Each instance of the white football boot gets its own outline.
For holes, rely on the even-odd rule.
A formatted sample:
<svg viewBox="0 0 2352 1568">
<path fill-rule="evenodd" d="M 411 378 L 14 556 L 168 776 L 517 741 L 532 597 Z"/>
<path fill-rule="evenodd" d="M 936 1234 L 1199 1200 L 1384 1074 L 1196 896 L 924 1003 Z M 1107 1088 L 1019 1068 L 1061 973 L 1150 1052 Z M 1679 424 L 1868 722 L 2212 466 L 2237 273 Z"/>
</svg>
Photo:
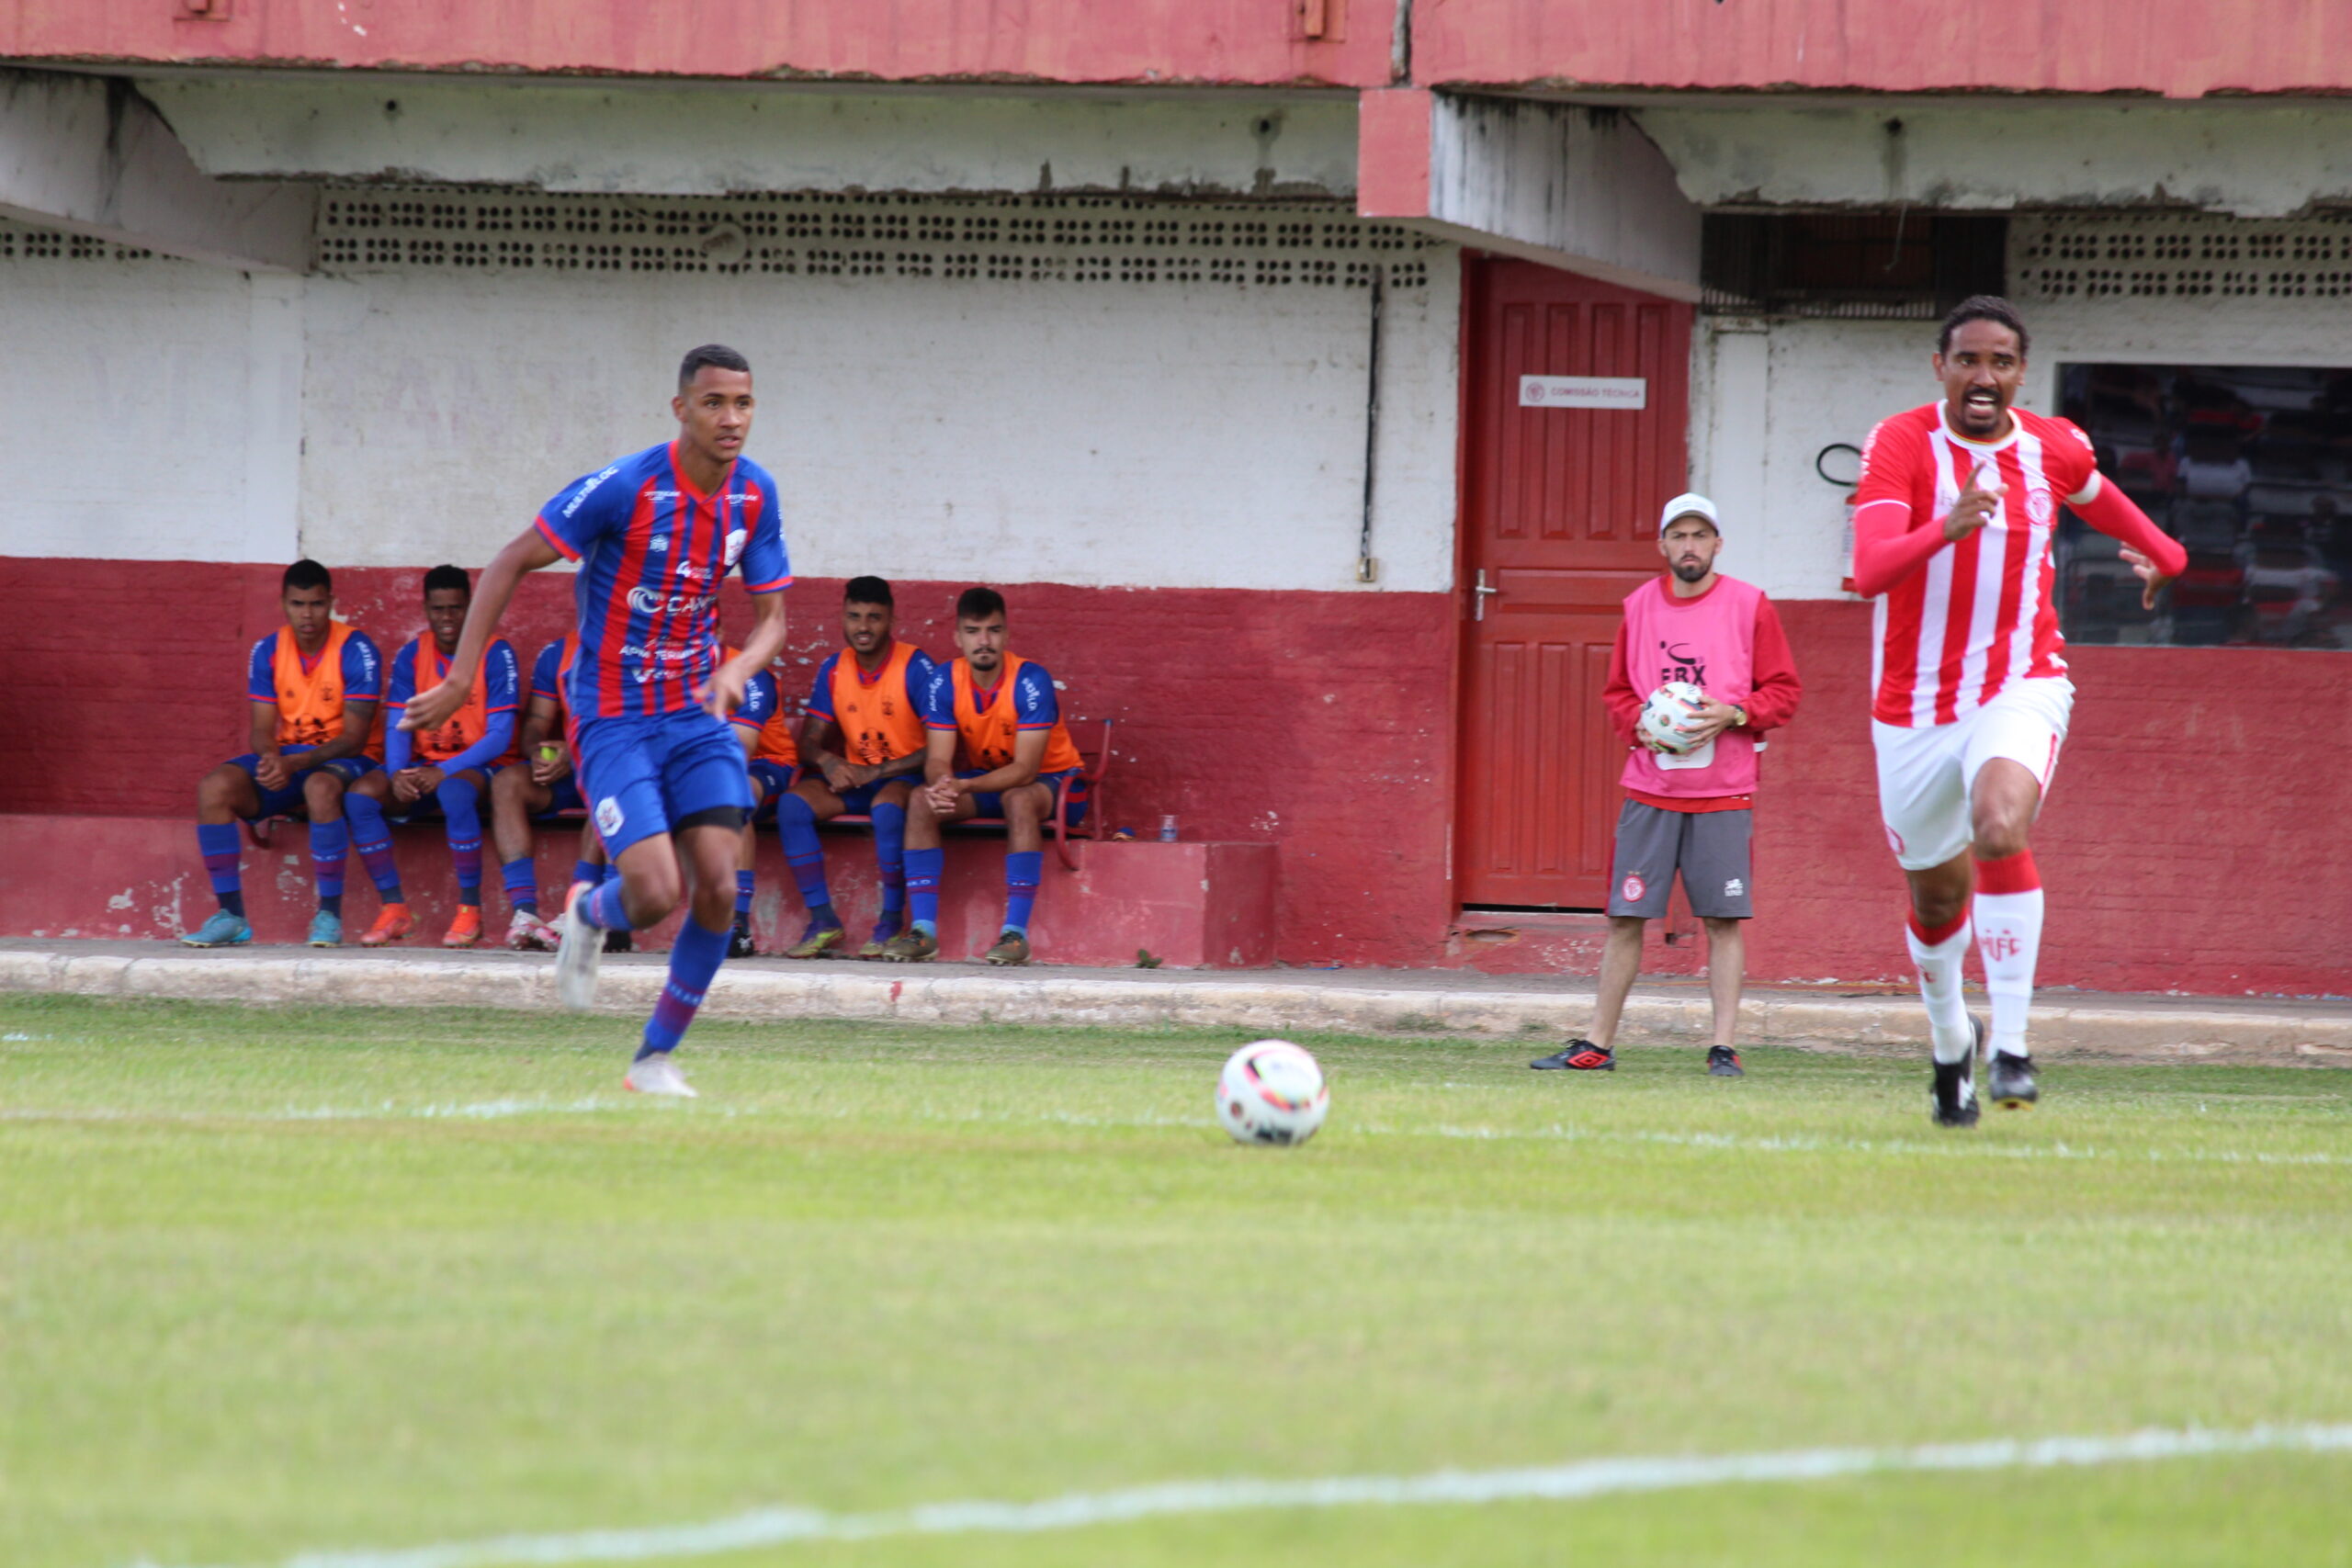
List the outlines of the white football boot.
<svg viewBox="0 0 2352 1568">
<path fill-rule="evenodd" d="M 558 999 L 562 1007 L 576 1011 L 591 1010 L 594 1004 L 598 969 L 605 933 L 584 919 L 582 910 L 583 896 L 576 896 L 568 902 L 560 924 L 555 981 Z"/>
<path fill-rule="evenodd" d="M 698 1098 L 697 1091 L 689 1085 L 668 1052 L 661 1052 L 634 1062 L 624 1081 L 628 1089 L 644 1094 L 689 1098 Z"/>
</svg>

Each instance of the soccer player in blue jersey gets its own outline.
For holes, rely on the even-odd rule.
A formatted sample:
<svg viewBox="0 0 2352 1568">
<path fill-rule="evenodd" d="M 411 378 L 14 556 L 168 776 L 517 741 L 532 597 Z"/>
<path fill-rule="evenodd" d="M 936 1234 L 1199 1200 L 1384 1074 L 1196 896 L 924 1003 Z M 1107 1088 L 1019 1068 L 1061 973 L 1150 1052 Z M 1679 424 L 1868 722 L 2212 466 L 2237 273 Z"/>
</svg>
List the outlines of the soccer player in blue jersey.
<svg viewBox="0 0 2352 1568">
<path fill-rule="evenodd" d="M 894 637 L 894 595 L 888 581 L 863 575 L 847 582 L 842 609 L 843 647 L 820 666 L 807 706 L 801 750 L 807 765 L 775 811 L 780 840 L 810 918 L 801 939 L 784 956 L 806 960 L 820 957 L 843 942 L 846 931 L 831 905 L 817 825 L 846 813 L 866 814 L 871 820 L 881 878 L 881 908 L 872 936 L 857 957 L 877 959 L 901 930 L 906 895 L 904 863 L 907 807 L 913 787 L 921 783 L 928 742 L 923 712 L 935 665 L 922 650 Z"/>
<path fill-rule="evenodd" d="M 302 810 L 310 820 L 310 846 L 320 904 L 308 935 L 311 946 L 331 946 L 341 942 L 343 878 L 349 843 L 343 806 L 347 786 L 378 768 L 371 749 L 381 731 L 382 664 L 378 648 L 365 633 L 334 620 L 331 574 L 316 561 L 303 559 L 285 570 L 280 589 L 286 625 L 257 641 L 249 657 L 247 682 L 252 750 L 216 768 L 199 783 L 198 840 L 219 908 L 198 930 L 182 934 L 181 942 L 196 948 L 242 945 L 253 940 L 242 896 L 238 823 Z"/>
<path fill-rule="evenodd" d="M 910 929 L 886 944 L 881 957 L 889 962 L 926 962 L 937 953 L 938 886 L 944 864 L 940 823 L 980 817 L 1002 817 L 1008 832 L 1006 913 L 998 941 L 984 955 L 989 964 L 1024 964 L 1031 958 L 1028 926 L 1042 874 L 1042 826 L 1067 794 L 1069 822 L 1082 818 L 1088 787 L 1081 757 L 1061 720 L 1056 682 L 1046 667 L 1011 653 L 1006 645 L 1006 602 L 993 588 L 973 587 L 958 597 L 955 637 L 960 657 L 935 670 L 925 696 L 925 784 L 911 796 L 905 851 Z"/>
<path fill-rule="evenodd" d="M 441 942 L 446 948 L 474 947 L 481 937 L 481 802 L 493 776 L 516 758 L 513 749 L 519 696 L 519 666 L 513 648 L 503 638 L 492 639 L 484 650 L 469 698 L 440 727 L 413 734 L 398 724 L 419 688 L 438 684 L 447 672 L 470 602 L 471 584 L 464 570 L 446 563 L 429 570 L 424 578 L 424 604 L 428 630 L 402 646 L 392 659 L 385 707 L 394 726 L 386 732 L 384 770 L 356 784 L 348 799 L 355 842 L 382 901 L 378 919 L 358 940 L 370 948 L 399 940 L 414 928 L 394 861 L 385 807 L 413 817 L 437 809 L 443 817 L 459 895 L 458 912 Z"/>
<path fill-rule="evenodd" d="M 752 799 L 742 750 L 727 720 L 782 647 L 786 629 L 782 591 L 792 582 L 775 480 L 741 453 L 755 409 L 751 369 L 740 353 L 711 344 L 685 355 L 672 405 L 677 438 L 618 459 L 561 490 L 484 570 L 447 679 L 410 704 L 403 724 L 413 731 L 441 725 L 468 700 L 471 674 L 523 573 L 574 559 L 579 649 L 565 680 L 582 795 L 621 878 L 572 899 L 564 915 L 557 976 L 559 998 L 573 1009 L 592 1005 L 602 932 L 640 927 L 662 919 L 684 900 L 690 866 L 694 897 L 670 956 L 669 975 L 625 1084 L 642 1093 L 693 1095 L 671 1055 L 690 1024 L 729 944 L 737 854 Z M 719 584 L 739 565 L 752 604 L 754 626 L 741 652 L 723 659 L 717 631 Z"/>
<path fill-rule="evenodd" d="M 522 763 L 502 770 L 492 781 L 492 836 L 511 910 L 507 944 L 520 950 L 556 951 L 559 933 L 540 914 L 532 818 L 550 813 L 585 810 L 565 736 L 568 729 L 561 691 L 561 675 L 577 638 L 569 637 L 546 644 L 535 660 L 523 715 L 520 742 Z M 584 829 L 574 877 L 593 887 L 603 880 L 602 848 L 591 824 Z"/>
</svg>

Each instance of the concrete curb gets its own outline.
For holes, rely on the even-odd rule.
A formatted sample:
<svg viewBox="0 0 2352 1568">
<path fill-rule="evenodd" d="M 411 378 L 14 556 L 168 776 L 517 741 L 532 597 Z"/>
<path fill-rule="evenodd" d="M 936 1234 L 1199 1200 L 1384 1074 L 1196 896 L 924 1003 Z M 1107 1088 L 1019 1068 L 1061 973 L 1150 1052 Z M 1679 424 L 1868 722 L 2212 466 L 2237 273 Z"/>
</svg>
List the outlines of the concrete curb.
<svg viewBox="0 0 2352 1568">
<path fill-rule="evenodd" d="M 1237 1029 L 1269 1033 L 1427 1034 L 1543 1042 L 1570 1032 L 1589 1017 L 1589 989 L 1513 987 L 1486 976 L 1414 976 L 1410 986 L 1313 972 L 1144 975 L 827 965 L 777 968 L 752 962 L 722 969 L 706 1008 L 710 1016 L 739 1020 L 833 1019 L 951 1025 Z M 100 950 L 95 945 L 0 948 L 0 991 L 287 1005 L 552 1009 L 552 963 L 508 953 L 404 955 L 280 949 L 209 953 Z M 2036 1005 L 2033 1042 L 2041 1056 L 2352 1066 L 2352 1008 L 2169 998 L 2108 998 L 2078 1003 L 2056 992 Z M 1924 1050 L 1925 1018 L 1910 996 L 1813 996 L 1752 992 L 1743 1007 L 1742 1040 L 1863 1052 Z M 1705 1041 L 1711 1021 L 1705 996 L 1636 995 L 1625 1010 L 1624 1043 L 1691 1046 Z M 599 984 L 599 1013 L 642 1014 L 651 1008 L 665 976 L 660 959 L 607 960 Z"/>
</svg>

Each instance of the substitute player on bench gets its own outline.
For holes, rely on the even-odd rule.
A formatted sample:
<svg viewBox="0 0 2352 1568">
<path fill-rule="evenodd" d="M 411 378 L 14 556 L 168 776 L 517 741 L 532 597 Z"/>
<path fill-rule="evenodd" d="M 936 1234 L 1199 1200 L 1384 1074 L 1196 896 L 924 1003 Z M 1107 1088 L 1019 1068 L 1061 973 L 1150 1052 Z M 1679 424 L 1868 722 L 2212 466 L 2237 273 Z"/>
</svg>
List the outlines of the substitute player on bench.
<svg viewBox="0 0 2352 1568">
<path fill-rule="evenodd" d="M 728 953 L 729 958 L 745 958 L 758 955 L 750 923 L 755 891 L 754 869 L 758 819 L 791 786 L 797 772 L 797 750 L 790 722 L 782 710 L 781 685 L 773 669 L 763 669 L 746 682 L 743 704 L 729 716 L 743 752 L 754 807 L 741 831 L 737 862 L 733 920 Z M 731 659 L 737 650 L 729 648 L 726 655 Z"/>
<path fill-rule="evenodd" d="M 692 891 L 690 909 L 671 951 L 668 978 L 625 1083 L 642 1093 L 694 1094 L 670 1055 L 689 1026 L 729 945 L 736 860 L 752 802 L 741 750 L 726 718 L 743 704 L 746 685 L 773 661 L 786 636 L 783 592 L 791 581 L 775 482 L 741 454 L 753 417 L 752 374 L 740 353 L 714 344 L 685 355 L 672 403 L 678 437 L 618 459 L 561 490 L 485 570 L 447 681 L 413 702 L 405 723 L 424 730 L 444 722 L 469 699 L 468 679 L 522 575 L 568 558 L 581 562 L 575 583 L 579 649 L 565 681 L 583 795 L 621 878 L 569 903 L 558 958 L 558 995 L 573 1009 L 592 1005 L 601 931 L 640 927 L 667 916 Z M 719 584 L 739 564 L 752 598 L 754 626 L 741 654 L 722 660 L 717 632 Z"/>
<path fill-rule="evenodd" d="M 1661 515 L 1659 547 L 1669 570 L 1626 596 L 1602 697 L 1614 730 L 1631 750 L 1620 779 L 1626 795 L 1616 829 L 1608 912 L 1611 923 L 1590 1035 L 1530 1065 L 1540 1069 L 1613 1069 L 1613 1038 L 1638 969 L 1647 920 L 1665 915 L 1678 872 L 1690 906 L 1706 928 L 1713 1039 L 1706 1058 L 1711 1076 L 1744 1077 L 1735 1040 L 1744 967 L 1744 922 L 1752 916 L 1751 837 L 1758 734 L 1788 722 L 1802 694 L 1794 662 L 1773 605 L 1759 589 L 1714 570 L 1721 539 L 1716 507 L 1707 497 L 1689 492 L 1668 502 Z M 1678 681 L 1698 686 L 1706 696 L 1689 750 L 1679 756 L 1649 743 L 1639 724 L 1646 697 L 1656 688 Z"/>
<path fill-rule="evenodd" d="M 832 908 L 817 825 L 848 812 L 869 816 L 881 880 L 881 909 L 871 938 L 857 956 L 874 960 L 900 931 L 906 897 L 905 841 L 908 800 L 922 776 L 927 743 L 922 705 L 936 666 L 922 650 L 894 637 L 894 595 L 888 581 L 864 575 L 847 582 L 842 615 L 844 648 L 829 656 L 818 672 L 804 724 L 808 767 L 776 810 L 779 836 L 810 919 L 800 941 L 785 957 L 813 960 L 842 942 L 845 928 Z"/>
<path fill-rule="evenodd" d="M 958 598 L 955 636 L 960 657 L 934 672 L 925 695 L 925 785 L 911 795 L 905 854 L 911 929 L 887 943 L 882 957 L 892 962 L 922 961 L 936 955 L 938 884 L 944 865 L 940 823 L 1001 815 L 1008 826 L 1007 908 L 999 940 L 984 955 L 991 964 L 1022 964 L 1030 958 L 1027 927 L 1042 872 L 1042 824 L 1054 815 L 1060 796 L 1069 795 L 1069 819 L 1073 825 L 1083 817 L 1086 787 L 1081 758 L 1061 721 L 1055 682 L 1045 667 L 1007 651 L 1005 600 L 993 589 L 974 586 Z"/>
<path fill-rule="evenodd" d="M 443 818 L 458 891 L 458 908 L 441 942 L 447 948 L 472 947 L 481 939 L 482 833 L 480 805 L 492 777 L 518 757 L 513 747 L 520 684 L 517 657 L 505 639 L 493 639 L 481 654 L 467 703 L 441 725 L 413 736 L 400 723 L 416 692 L 446 679 L 472 594 L 465 570 L 446 563 L 429 570 L 424 580 L 424 604 L 429 630 L 405 644 L 393 658 L 385 707 L 394 723 L 386 739 L 385 771 L 355 785 L 350 804 L 357 847 L 383 901 L 377 919 L 359 940 L 364 946 L 382 945 L 406 936 L 414 925 L 393 860 L 385 804 L 404 814 L 437 806 Z"/>
<path fill-rule="evenodd" d="M 254 645 L 247 677 L 252 750 L 212 770 L 199 784 L 198 842 L 219 908 L 198 929 L 179 938 L 189 946 L 214 947 L 249 943 L 253 934 L 243 906 L 238 823 L 302 810 L 310 821 L 310 847 L 320 903 L 307 938 L 313 946 L 334 946 L 341 941 L 343 877 L 349 842 L 343 805 L 347 784 L 372 773 L 379 764 L 370 753 L 381 745 L 382 665 L 378 648 L 366 634 L 334 619 L 332 575 L 317 562 L 304 558 L 287 568 L 280 584 L 286 624 Z"/>
<path fill-rule="evenodd" d="M 2073 699 L 2052 596 L 2052 541 L 2061 504 L 2123 545 L 2122 556 L 2144 582 L 2143 607 L 2186 566 L 2186 553 L 2096 469 L 2090 440 L 2073 423 L 2013 408 L 2027 366 L 2028 330 L 2008 301 L 1984 295 L 1962 301 L 1945 319 L 1931 362 L 1944 398 L 1880 423 L 1867 442 L 1855 515 L 1854 587 L 1877 602 L 1872 726 L 1882 812 L 1889 842 L 1910 884 L 1909 946 L 1930 1021 L 1935 1067 L 1931 1117 L 1940 1126 L 1973 1126 L 1980 1116 L 1973 1073 L 1976 1026 L 1965 1011 L 1961 981 L 1972 916 L 1991 1002 L 1989 1093 L 1997 1103 L 2020 1107 L 2039 1098 L 2026 1032 L 2043 918 L 2043 893 L 2028 839 L 2066 733 Z"/>
</svg>

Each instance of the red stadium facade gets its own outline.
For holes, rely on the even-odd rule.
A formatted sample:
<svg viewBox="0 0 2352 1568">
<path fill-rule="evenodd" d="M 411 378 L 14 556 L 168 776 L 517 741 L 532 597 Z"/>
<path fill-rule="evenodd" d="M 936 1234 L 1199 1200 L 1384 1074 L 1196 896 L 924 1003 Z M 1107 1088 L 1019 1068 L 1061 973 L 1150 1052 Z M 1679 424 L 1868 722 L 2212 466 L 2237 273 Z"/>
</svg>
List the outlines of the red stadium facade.
<svg viewBox="0 0 2352 1568">
<path fill-rule="evenodd" d="M 298 553 L 335 569 L 342 612 L 389 649 L 413 633 L 424 567 L 481 564 L 565 479 L 663 434 L 667 368 L 693 341 L 737 342 L 762 374 L 756 453 L 785 486 L 796 566 L 787 691 L 823 656 L 842 579 L 872 570 L 898 583 L 904 632 L 943 654 L 953 592 L 974 581 L 1006 589 L 1017 649 L 1054 670 L 1071 716 L 1114 722 L 1114 816 L 1145 832 L 1175 815 L 1192 857 L 1175 873 L 1148 845 L 1107 847 L 1040 903 L 1042 957 L 1590 971 L 1619 763 L 1597 715 L 1616 602 L 1650 570 L 1658 502 L 1696 487 L 1724 509 L 1725 568 L 1773 594 L 1807 689 L 1764 761 L 1750 974 L 1770 980 L 1901 981 L 1901 882 L 1877 829 L 1868 736 L 1870 607 L 1842 592 L 1842 483 L 1872 419 L 1929 400 L 1934 318 L 1959 293 L 1998 288 L 2035 326 L 2030 405 L 2085 419 L 2113 473 L 2202 563 L 2154 621 L 2126 604 L 2095 538 L 2068 537 L 2059 573 L 2079 704 L 2036 849 L 2052 894 L 2043 982 L 2095 989 L 2347 995 L 2352 886 L 2327 835 L 2352 746 L 2346 705 L 2352 458 L 2348 187 L 2326 156 L 2352 41 L 2332 6 L 2266 6 L 2261 28 L 2186 6 L 2168 33 L 2141 6 L 2050 6 L 1971 31 L 1946 7 L 1894 4 L 1860 37 L 1826 4 L 1579 6 L 1325 0 L 993 7 L 697 5 L 689 27 L 614 5 L 29 4 L 0 21 L 0 148 L 46 153 L 0 161 L 0 330 L 31 350 L 0 367 L 11 630 L 0 688 L 1 932 L 157 935 L 203 898 L 187 814 L 196 777 L 243 745 L 243 650 L 276 624 L 276 575 Z M 566 578 L 534 581 L 507 628 L 526 660 L 564 624 Z M 1697 969 L 1695 921 L 1658 931 L 1651 968 Z"/>
</svg>

